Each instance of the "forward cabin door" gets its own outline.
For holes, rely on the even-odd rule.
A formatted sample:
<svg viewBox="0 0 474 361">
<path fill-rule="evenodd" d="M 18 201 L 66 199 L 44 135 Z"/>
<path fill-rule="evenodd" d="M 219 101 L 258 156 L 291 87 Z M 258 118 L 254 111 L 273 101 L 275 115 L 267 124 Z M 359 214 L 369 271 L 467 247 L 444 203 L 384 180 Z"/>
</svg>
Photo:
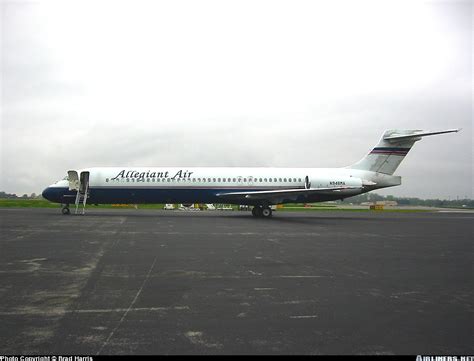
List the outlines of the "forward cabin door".
<svg viewBox="0 0 474 361">
<path fill-rule="evenodd" d="M 79 177 L 77 171 L 73 170 L 69 170 L 68 172 L 69 190 L 71 191 L 75 191 L 79 190 L 80 184 Z"/>
<path fill-rule="evenodd" d="M 87 202 L 89 190 L 89 183 L 90 171 L 82 171 L 78 176 L 78 172 L 74 170 L 68 171 L 69 191 L 77 191 L 75 199 L 76 210 L 75 213 L 77 214 L 79 206 L 82 202 L 82 214 L 85 214 L 85 209 Z"/>
<path fill-rule="evenodd" d="M 69 170 L 68 172 L 69 188 L 70 191 L 78 191 L 82 194 L 86 193 L 89 187 L 89 182 L 90 172 L 88 171 L 81 172 L 78 176 L 78 172 L 74 170 Z"/>
</svg>

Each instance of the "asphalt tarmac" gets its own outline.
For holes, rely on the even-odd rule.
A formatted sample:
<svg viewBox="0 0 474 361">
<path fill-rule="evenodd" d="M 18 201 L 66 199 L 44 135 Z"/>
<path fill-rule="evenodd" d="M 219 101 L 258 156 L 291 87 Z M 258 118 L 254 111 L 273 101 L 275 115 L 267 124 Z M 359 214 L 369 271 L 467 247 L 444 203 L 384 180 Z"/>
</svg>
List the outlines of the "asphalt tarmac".
<svg viewBox="0 0 474 361">
<path fill-rule="evenodd" d="M 376 354 L 453 355 L 474 353 L 474 254 L 473 239 L 474 213 L 305 212 L 277 212 L 272 219 L 255 219 L 247 212 L 188 212 L 148 210 L 89 210 L 86 216 L 62 216 L 59 209 L 0 209 L 0 354 L 11 354 Z"/>
</svg>

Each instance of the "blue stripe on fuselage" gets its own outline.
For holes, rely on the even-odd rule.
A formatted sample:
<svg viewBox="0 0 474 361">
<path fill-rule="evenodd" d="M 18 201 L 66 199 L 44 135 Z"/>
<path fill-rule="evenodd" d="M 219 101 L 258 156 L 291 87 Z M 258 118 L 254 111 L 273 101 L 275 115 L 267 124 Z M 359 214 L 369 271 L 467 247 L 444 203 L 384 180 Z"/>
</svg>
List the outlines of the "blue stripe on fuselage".
<svg viewBox="0 0 474 361">
<path fill-rule="evenodd" d="M 117 187 L 91 187 L 89 190 L 89 195 L 87 203 L 94 204 L 102 204 L 125 203 L 137 204 L 144 203 L 221 203 L 224 201 L 222 197 L 217 197 L 216 193 L 223 193 L 251 191 L 251 189 L 241 188 L 233 188 L 229 189 L 223 188 L 194 188 L 190 189 L 184 188 L 174 188 L 130 187 L 125 188 Z M 76 195 L 76 191 L 69 191 L 68 188 L 50 187 L 43 191 L 43 197 L 53 202 L 62 203 L 74 203 Z M 271 190 L 268 188 L 261 188 L 258 190 Z"/>
<path fill-rule="evenodd" d="M 102 187 L 98 188 L 91 188 L 90 195 L 91 203 L 170 203 L 222 203 L 223 199 L 215 195 L 218 193 L 246 191 L 244 189 L 235 189 L 193 188 L 175 188 L 131 187 L 127 188 L 109 187 Z"/>
<path fill-rule="evenodd" d="M 116 203 L 133 204 L 158 203 L 226 203 L 247 204 L 252 205 L 257 201 L 253 200 L 248 201 L 243 197 L 239 200 L 228 200 L 222 197 L 215 196 L 219 193 L 246 192 L 260 190 L 264 190 L 281 189 L 285 187 L 266 188 L 262 187 L 257 188 L 232 188 L 228 189 L 224 188 L 176 188 L 130 187 L 126 188 L 116 187 L 91 187 L 89 190 L 88 204 L 112 204 Z M 53 202 L 71 204 L 75 203 L 76 191 L 69 191 L 68 188 L 50 187 L 43 191 L 43 197 Z M 302 196 L 300 202 L 333 200 L 341 197 L 339 196 L 315 196 L 309 199 Z"/>
</svg>

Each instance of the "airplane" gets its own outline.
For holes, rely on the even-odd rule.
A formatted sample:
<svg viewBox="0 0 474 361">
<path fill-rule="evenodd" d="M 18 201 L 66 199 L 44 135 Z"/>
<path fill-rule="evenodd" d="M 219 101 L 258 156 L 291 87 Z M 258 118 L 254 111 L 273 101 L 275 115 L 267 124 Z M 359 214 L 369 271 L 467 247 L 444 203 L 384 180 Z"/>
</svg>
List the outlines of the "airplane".
<svg viewBox="0 0 474 361">
<path fill-rule="evenodd" d="M 267 218 L 272 216 L 272 205 L 288 203 L 308 203 L 340 200 L 378 189 L 401 185 L 401 177 L 392 175 L 414 144 L 426 136 L 457 132 L 462 129 L 451 129 L 439 131 L 407 130 L 386 130 L 376 146 L 358 162 L 344 168 L 298 168 L 240 167 L 97 167 L 68 171 L 68 176 L 46 188 L 42 193 L 43 197 L 52 202 L 61 203 L 63 215 L 70 214 L 69 204 L 76 204 L 76 215 L 81 204 L 84 215 L 86 204 L 95 204 L 194 203 L 223 203 L 253 206 L 252 216 Z"/>
</svg>

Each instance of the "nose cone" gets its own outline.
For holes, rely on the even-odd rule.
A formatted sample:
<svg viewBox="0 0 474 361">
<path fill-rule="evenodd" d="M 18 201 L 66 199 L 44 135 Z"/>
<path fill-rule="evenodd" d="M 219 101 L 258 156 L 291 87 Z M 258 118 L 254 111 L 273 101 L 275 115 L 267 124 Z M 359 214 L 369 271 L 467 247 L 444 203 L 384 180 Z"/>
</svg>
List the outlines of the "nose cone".
<svg viewBox="0 0 474 361">
<path fill-rule="evenodd" d="M 47 188 L 43 190 L 42 195 L 43 198 L 49 200 L 49 201 L 53 201 L 53 197 L 52 193 L 53 193 L 51 189 L 49 188 L 51 187 L 47 187 Z"/>
</svg>

